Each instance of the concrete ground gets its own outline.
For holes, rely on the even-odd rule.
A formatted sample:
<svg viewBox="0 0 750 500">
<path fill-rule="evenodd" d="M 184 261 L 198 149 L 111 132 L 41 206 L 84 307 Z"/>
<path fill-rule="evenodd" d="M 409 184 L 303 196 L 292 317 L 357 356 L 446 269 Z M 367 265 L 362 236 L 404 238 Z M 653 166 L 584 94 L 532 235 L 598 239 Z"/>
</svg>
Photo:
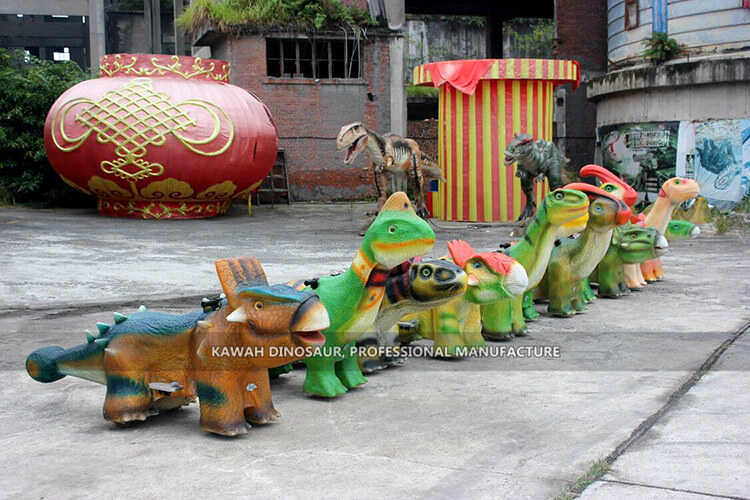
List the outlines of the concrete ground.
<svg viewBox="0 0 750 500">
<path fill-rule="evenodd" d="M 251 218 L 237 206 L 229 216 L 203 221 L 140 221 L 103 218 L 90 211 L 0 210 L 2 253 L 0 296 L 0 367 L 5 369 L 5 382 L 0 389 L 0 498 L 177 498 L 251 496 L 262 498 L 551 498 L 592 481 L 586 474 L 602 458 L 612 465 L 608 473 L 583 491 L 583 498 L 750 498 L 750 444 L 748 440 L 750 341 L 741 332 L 750 319 L 748 304 L 750 265 L 747 234 L 708 236 L 675 244 L 664 260 L 668 278 L 620 300 L 595 300 L 586 313 L 567 320 L 544 317 L 530 324 L 530 335 L 503 346 L 558 346 L 559 358 L 523 359 L 509 357 L 442 361 L 415 357 L 404 367 L 372 375 L 366 385 L 330 402 L 304 396 L 300 369 L 283 377 L 272 386 L 275 405 L 284 417 L 275 424 L 253 427 L 247 435 L 232 440 L 200 432 L 196 405 L 124 429 L 102 420 L 103 386 L 69 377 L 52 384 L 38 384 L 22 369 L 26 355 L 40 346 L 80 344 L 96 321 L 111 322 L 111 311 L 127 313 L 140 304 L 175 312 L 195 310 L 201 297 L 219 290 L 212 260 L 229 256 L 254 255 L 260 259 L 271 282 L 313 277 L 346 268 L 358 246 L 364 204 L 300 205 L 256 208 Z M 482 251 L 511 240 L 512 225 L 437 223 L 434 256 L 443 254 L 446 240 L 463 238 Z"/>
</svg>

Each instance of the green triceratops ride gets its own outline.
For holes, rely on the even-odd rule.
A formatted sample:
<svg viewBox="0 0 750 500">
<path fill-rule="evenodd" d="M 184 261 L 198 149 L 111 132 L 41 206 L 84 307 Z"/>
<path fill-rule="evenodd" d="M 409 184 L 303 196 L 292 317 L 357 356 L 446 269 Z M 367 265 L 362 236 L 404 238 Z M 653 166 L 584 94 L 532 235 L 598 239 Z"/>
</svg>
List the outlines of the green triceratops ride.
<svg viewBox="0 0 750 500">
<path fill-rule="evenodd" d="M 434 244 L 435 234 L 426 221 L 418 217 L 405 193 L 397 192 L 389 197 L 368 229 L 350 267 L 343 274 L 320 278 L 311 290 L 318 296 L 325 306 L 331 319 L 331 326 L 324 331 L 326 339 L 323 355 L 310 357 L 304 361 L 307 367 L 304 389 L 307 394 L 324 397 L 334 397 L 365 383 L 367 379 L 362 375 L 354 347 L 356 341 L 374 330 L 374 326 L 385 292 L 385 284 L 391 269 L 412 258 L 428 252 Z"/>
<path fill-rule="evenodd" d="M 105 384 L 107 388 L 103 411 L 105 419 L 120 424 L 143 420 L 152 415 L 199 400 L 201 430 L 229 436 L 247 433 L 248 423 L 268 423 L 280 417 L 272 403 L 267 369 L 300 359 L 304 353 L 322 345 L 325 340 L 321 331 L 330 325 L 327 311 L 316 295 L 283 285 L 269 286 L 259 262 L 255 258 L 219 259 L 215 265 L 227 300 L 216 300 L 217 310 L 209 309 L 183 315 L 174 315 L 149 311 L 144 308 L 128 316 L 115 313 L 113 325 L 98 323 L 99 336 L 87 332 L 87 343 L 68 349 L 55 346 L 38 349 L 27 357 L 26 368 L 30 376 L 39 382 L 52 382 L 69 375 Z"/>
<path fill-rule="evenodd" d="M 523 306 L 525 301 L 533 307 L 531 300 L 531 290 L 539 284 L 543 277 L 553 249 L 557 240 L 584 230 L 588 219 L 589 198 L 581 191 L 565 189 L 557 189 L 546 196 L 521 240 L 507 249 L 506 253 L 518 261 L 525 268 L 528 278 L 527 291 L 521 296 L 502 300 L 481 306 L 481 318 L 484 337 L 489 340 L 508 340 L 514 335 L 524 335 L 526 330 Z"/>
</svg>

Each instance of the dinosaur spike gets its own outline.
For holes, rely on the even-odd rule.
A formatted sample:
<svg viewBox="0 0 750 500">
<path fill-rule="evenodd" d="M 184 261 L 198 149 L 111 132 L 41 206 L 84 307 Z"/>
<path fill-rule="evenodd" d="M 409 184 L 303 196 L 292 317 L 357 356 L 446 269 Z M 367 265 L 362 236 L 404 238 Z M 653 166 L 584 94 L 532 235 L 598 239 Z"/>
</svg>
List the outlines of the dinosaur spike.
<svg viewBox="0 0 750 500">
<path fill-rule="evenodd" d="M 140 305 L 140 307 L 138 309 L 139 312 L 145 312 L 147 309 L 145 305 Z"/>
<path fill-rule="evenodd" d="M 86 330 L 86 333 L 87 343 L 90 343 L 94 341 L 96 339 L 90 330 Z"/>
<path fill-rule="evenodd" d="M 100 334 L 104 334 L 107 333 L 110 328 L 110 325 L 101 322 L 97 322 L 96 325 L 98 330 Z"/>
<path fill-rule="evenodd" d="M 110 340 L 109 338 L 104 338 L 101 337 L 96 339 L 95 338 L 94 342 L 102 346 L 107 346 Z"/>
<path fill-rule="evenodd" d="M 117 312 L 113 313 L 115 324 L 119 324 L 127 320 L 127 316 Z"/>
</svg>

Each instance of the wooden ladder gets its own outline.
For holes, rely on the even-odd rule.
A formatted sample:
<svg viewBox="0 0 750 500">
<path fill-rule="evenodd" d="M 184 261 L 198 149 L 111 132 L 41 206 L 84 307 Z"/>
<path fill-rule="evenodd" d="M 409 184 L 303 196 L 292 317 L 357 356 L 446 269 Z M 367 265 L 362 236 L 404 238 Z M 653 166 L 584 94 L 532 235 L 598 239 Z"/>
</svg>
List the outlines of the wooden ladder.
<svg viewBox="0 0 750 500">
<path fill-rule="evenodd" d="M 280 147 L 277 152 L 276 159 L 272 168 L 268 175 L 263 181 L 257 190 L 248 197 L 248 214 L 251 215 L 251 199 L 256 205 L 270 203 L 272 207 L 280 200 L 284 200 L 286 204 L 290 204 L 291 201 L 284 149 Z"/>
</svg>

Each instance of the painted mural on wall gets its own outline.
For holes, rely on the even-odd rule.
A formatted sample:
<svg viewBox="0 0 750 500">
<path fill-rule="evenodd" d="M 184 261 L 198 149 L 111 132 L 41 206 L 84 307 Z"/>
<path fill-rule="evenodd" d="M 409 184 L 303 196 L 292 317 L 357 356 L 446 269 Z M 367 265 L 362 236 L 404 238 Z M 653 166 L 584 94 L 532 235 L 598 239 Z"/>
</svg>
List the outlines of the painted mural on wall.
<svg viewBox="0 0 750 500">
<path fill-rule="evenodd" d="M 698 122 L 682 122 L 680 128 L 680 136 L 676 168 L 677 174 L 695 178 L 701 187 L 701 193 L 712 205 L 722 209 L 730 209 L 750 193 L 750 119 L 737 119 L 733 120 L 717 120 Z"/>
<path fill-rule="evenodd" d="M 658 187 L 675 175 L 679 122 L 674 122 L 623 124 L 605 126 L 597 129 L 603 166 L 621 175 L 640 195 L 640 199 L 647 198 L 652 202 L 658 191 Z"/>
<path fill-rule="evenodd" d="M 653 201 L 662 183 L 673 176 L 689 177 L 696 180 L 700 186 L 701 194 L 711 205 L 723 210 L 730 209 L 750 193 L 750 117 L 745 119 L 626 124 L 620 124 L 601 127 L 597 130 L 602 164 L 609 169 L 623 176 L 639 193 L 639 200 Z"/>
</svg>

